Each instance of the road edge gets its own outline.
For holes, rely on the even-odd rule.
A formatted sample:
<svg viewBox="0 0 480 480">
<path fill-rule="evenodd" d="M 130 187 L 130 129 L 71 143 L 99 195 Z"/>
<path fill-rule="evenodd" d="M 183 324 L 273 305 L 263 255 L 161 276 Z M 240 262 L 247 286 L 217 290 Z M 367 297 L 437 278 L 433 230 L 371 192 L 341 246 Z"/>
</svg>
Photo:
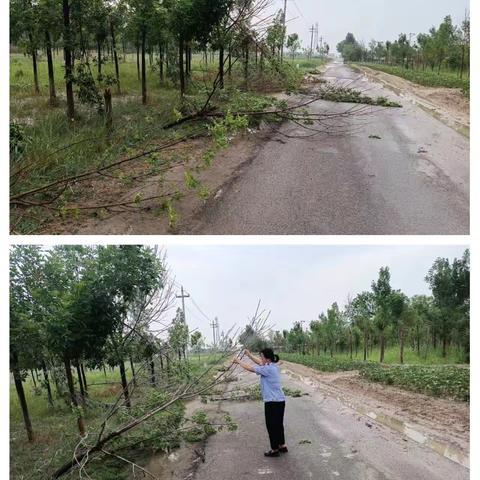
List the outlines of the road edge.
<svg viewBox="0 0 480 480">
<path fill-rule="evenodd" d="M 413 425 L 406 423 L 400 421 L 394 417 L 386 414 L 380 414 L 372 412 L 358 404 L 356 404 L 340 396 L 334 395 L 326 390 L 325 393 L 334 398 L 353 410 L 358 414 L 368 418 L 380 424 L 388 427 L 421 445 L 425 446 L 446 458 L 470 470 L 470 454 L 466 455 L 458 448 L 450 444 L 433 439 L 424 433 L 416 429 Z M 320 387 L 320 384 L 312 378 L 304 376 L 293 371 L 289 370 L 285 361 L 283 370 L 288 375 L 301 381 L 311 386 Z M 316 374 L 316 371 L 306 366 Z"/>
<path fill-rule="evenodd" d="M 470 126 L 457 121 L 458 120 L 448 121 L 443 114 L 438 111 L 439 110 L 443 111 L 442 107 L 433 103 L 417 94 L 409 93 L 410 97 L 416 105 L 428 114 L 442 123 L 468 139 L 470 139 Z M 349 64 L 349 67 L 358 72 L 366 75 L 372 81 L 380 83 L 398 95 L 403 96 L 404 94 L 401 88 L 393 85 L 385 79 L 380 77 L 377 73 L 382 73 L 386 75 L 392 75 L 385 72 L 378 72 L 366 66 L 355 64 Z M 399 77 L 397 77 L 407 82 L 410 81 Z"/>
</svg>

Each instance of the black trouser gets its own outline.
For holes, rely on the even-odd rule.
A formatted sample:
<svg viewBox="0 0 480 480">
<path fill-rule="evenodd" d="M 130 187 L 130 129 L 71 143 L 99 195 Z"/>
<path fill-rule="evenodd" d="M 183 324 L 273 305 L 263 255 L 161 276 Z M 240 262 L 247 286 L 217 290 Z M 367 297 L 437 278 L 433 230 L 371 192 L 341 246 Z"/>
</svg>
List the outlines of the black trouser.
<svg viewBox="0 0 480 480">
<path fill-rule="evenodd" d="M 277 450 L 279 446 L 285 444 L 284 429 L 283 423 L 285 407 L 285 401 L 280 402 L 265 402 L 265 415 L 266 425 L 269 436 L 271 448 L 273 450 Z"/>
</svg>

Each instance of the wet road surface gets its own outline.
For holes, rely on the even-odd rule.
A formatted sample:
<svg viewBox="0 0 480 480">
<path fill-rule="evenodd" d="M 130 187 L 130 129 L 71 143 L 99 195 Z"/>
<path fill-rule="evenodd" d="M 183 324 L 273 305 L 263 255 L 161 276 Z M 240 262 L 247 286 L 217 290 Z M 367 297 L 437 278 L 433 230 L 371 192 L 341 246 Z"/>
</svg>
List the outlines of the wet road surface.
<svg viewBox="0 0 480 480">
<path fill-rule="evenodd" d="M 272 134 L 238 178 L 198 215 L 194 222 L 182 228 L 183 234 L 271 234 L 332 235 L 375 234 L 382 235 L 469 234 L 469 140 L 432 116 L 413 103 L 338 62 L 332 62 L 323 77 L 338 85 L 348 85 L 372 97 L 383 96 L 402 104 L 403 108 L 368 107 L 368 113 L 340 120 L 337 125 L 328 124 L 333 135 L 322 134 L 305 138 L 289 138 L 312 133 L 292 123 L 281 126 L 281 133 Z M 315 112 L 341 112 L 353 108 L 351 104 L 316 101 L 309 108 Z"/>
<path fill-rule="evenodd" d="M 222 402 L 221 409 L 230 412 L 239 427 L 236 432 L 221 432 L 209 438 L 205 450 L 205 463 L 201 463 L 195 475 L 195 480 L 235 480 L 242 479 L 301 480 L 305 479 L 326 480 L 466 480 L 470 477 L 468 469 L 403 436 L 387 427 L 365 418 L 338 401 L 289 376 L 282 374 L 283 384 L 292 389 L 300 389 L 305 395 L 299 398 L 287 397 L 286 415 L 285 419 L 286 439 L 290 452 L 278 458 L 264 458 L 263 451 L 269 448 L 267 435 L 264 424 L 263 406 L 262 402 Z M 258 380 L 254 374 L 239 371 L 236 386 L 255 384 Z"/>
</svg>

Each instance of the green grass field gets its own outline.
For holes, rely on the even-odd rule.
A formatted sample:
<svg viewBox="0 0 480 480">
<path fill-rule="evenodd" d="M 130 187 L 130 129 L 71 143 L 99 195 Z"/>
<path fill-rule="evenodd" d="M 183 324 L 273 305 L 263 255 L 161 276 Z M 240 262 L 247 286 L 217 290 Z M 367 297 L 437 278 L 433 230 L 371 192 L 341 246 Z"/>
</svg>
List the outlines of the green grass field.
<svg viewBox="0 0 480 480">
<path fill-rule="evenodd" d="M 436 71 L 432 71 L 429 69 L 424 70 L 408 69 L 396 66 L 366 63 L 367 64 L 361 64 L 370 68 L 397 76 L 408 80 L 423 86 L 436 87 L 459 88 L 465 95 L 469 94 L 470 79 L 466 73 L 462 80 L 458 73 L 444 70 L 439 73 Z"/>
<path fill-rule="evenodd" d="M 63 399 L 55 399 L 55 405 L 52 409 L 48 404 L 45 392 L 34 388 L 30 375 L 25 382 L 24 387 L 31 420 L 35 434 L 35 443 L 29 444 L 26 440 L 26 434 L 24 429 L 22 413 L 20 408 L 16 391 L 12 381 L 10 389 L 10 466 L 11 478 L 20 479 L 41 479 L 46 478 L 46 472 L 51 471 L 49 464 L 59 466 L 71 453 L 78 438 L 78 431 L 76 427 L 76 418 L 69 405 Z M 101 371 L 87 371 L 87 383 L 118 382 L 114 385 L 89 386 L 89 406 L 85 410 L 85 421 L 89 431 L 96 431 L 105 412 L 96 402 L 112 402 L 120 390 L 120 376 L 118 368 L 111 372 L 108 368 L 106 379 Z M 125 470 L 124 465 L 116 465 L 111 463 L 112 474 L 117 474 L 120 479 Z"/>
</svg>

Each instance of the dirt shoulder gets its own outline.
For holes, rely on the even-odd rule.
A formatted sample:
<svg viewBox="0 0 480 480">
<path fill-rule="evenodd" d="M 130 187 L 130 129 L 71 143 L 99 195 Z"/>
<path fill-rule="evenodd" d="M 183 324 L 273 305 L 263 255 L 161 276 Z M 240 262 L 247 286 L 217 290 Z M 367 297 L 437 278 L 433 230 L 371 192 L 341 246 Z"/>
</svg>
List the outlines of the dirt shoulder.
<svg viewBox="0 0 480 480">
<path fill-rule="evenodd" d="M 246 133 L 234 138 L 228 147 L 218 152 L 213 159 L 210 166 L 206 166 L 203 157 L 211 145 L 211 140 L 207 137 L 192 139 L 182 143 L 169 151 L 169 168 L 163 173 L 156 175 L 148 175 L 149 165 L 143 158 L 131 163 L 114 176 L 102 176 L 83 183 L 81 191 L 77 192 L 76 203 L 81 205 L 122 203 L 137 198 L 153 200 L 142 201 L 142 205 L 121 206 L 113 208 L 83 211 L 80 216 L 64 218 L 52 217 L 44 233 L 67 234 L 142 234 L 147 235 L 180 233 L 186 225 L 191 224 L 200 211 L 222 196 L 224 187 L 236 178 L 253 157 L 258 147 L 264 143 L 264 136 L 270 133 L 261 129 L 251 129 Z M 162 208 L 161 195 L 172 199 L 170 203 L 174 213 L 174 227 L 167 208 Z M 201 187 L 191 188 L 187 185 L 185 175 L 187 171 L 192 173 Z M 134 179 L 125 184 L 121 177 L 128 177 Z"/>
<path fill-rule="evenodd" d="M 362 65 L 352 65 L 353 68 L 367 75 L 370 79 L 381 83 L 401 96 L 419 105 L 420 107 L 460 133 L 469 136 L 470 124 L 470 104 L 468 100 L 459 89 L 450 88 L 428 87 L 419 85 L 397 76 L 372 69 Z"/>
<path fill-rule="evenodd" d="M 417 433 L 419 443 L 423 443 L 444 455 L 462 464 L 468 463 L 470 422 L 469 404 L 453 400 L 433 397 L 400 389 L 390 386 L 368 382 L 355 371 L 330 373 L 319 372 L 305 366 L 288 362 L 283 362 L 282 366 L 287 374 L 310 385 L 352 407 L 358 411 L 395 429 L 411 437 Z"/>
</svg>

